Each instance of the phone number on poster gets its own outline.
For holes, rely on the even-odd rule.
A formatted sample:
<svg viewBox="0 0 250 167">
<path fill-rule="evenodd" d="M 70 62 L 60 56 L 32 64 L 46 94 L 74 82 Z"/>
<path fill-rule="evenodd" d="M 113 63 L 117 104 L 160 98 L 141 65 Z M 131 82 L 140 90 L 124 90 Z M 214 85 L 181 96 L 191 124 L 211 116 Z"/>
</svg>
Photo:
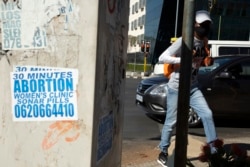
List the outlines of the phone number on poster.
<svg viewBox="0 0 250 167">
<path fill-rule="evenodd" d="M 74 105 L 71 103 L 67 104 L 56 104 L 50 105 L 52 104 L 45 104 L 47 105 L 42 104 L 36 105 L 38 104 L 30 105 L 31 104 L 25 105 L 15 105 L 14 111 L 15 113 L 15 117 L 18 118 L 27 118 L 52 117 L 74 117 L 75 112 L 74 109 Z"/>
</svg>

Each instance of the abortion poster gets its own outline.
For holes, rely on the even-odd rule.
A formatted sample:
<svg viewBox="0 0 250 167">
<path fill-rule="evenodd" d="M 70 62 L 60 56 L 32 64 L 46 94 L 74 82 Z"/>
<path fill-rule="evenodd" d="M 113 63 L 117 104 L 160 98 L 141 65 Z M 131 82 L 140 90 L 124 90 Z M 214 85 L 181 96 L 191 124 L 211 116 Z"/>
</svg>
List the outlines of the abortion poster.
<svg viewBox="0 0 250 167">
<path fill-rule="evenodd" d="M 78 120 L 77 107 L 77 95 L 78 73 L 77 69 L 58 68 L 40 67 L 18 66 L 14 68 L 14 72 L 11 72 L 11 79 L 12 107 L 13 121 L 37 121 L 72 120 Z"/>
</svg>

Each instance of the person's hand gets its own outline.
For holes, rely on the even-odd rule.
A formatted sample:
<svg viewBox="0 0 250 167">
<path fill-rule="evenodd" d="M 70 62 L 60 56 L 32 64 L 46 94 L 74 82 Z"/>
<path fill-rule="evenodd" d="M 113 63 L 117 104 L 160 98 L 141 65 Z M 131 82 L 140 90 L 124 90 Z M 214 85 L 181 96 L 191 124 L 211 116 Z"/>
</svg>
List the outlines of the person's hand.
<svg viewBox="0 0 250 167">
<path fill-rule="evenodd" d="M 196 50 L 194 48 L 192 54 L 194 57 L 196 54 Z"/>
<path fill-rule="evenodd" d="M 180 64 L 173 64 L 174 71 L 181 69 L 180 68 Z"/>
<path fill-rule="evenodd" d="M 210 56 L 209 56 L 205 57 L 205 59 L 203 61 L 202 66 L 209 66 L 213 65 L 213 61 L 214 62 L 212 57 Z"/>
</svg>

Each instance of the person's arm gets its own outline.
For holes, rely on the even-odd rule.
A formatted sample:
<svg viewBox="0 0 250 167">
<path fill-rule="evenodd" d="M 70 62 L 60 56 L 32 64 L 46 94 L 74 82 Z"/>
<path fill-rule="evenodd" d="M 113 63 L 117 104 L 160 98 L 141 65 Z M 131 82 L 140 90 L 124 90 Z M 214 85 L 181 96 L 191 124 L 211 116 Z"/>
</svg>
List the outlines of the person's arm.
<svg viewBox="0 0 250 167">
<path fill-rule="evenodd" d="M 159 62 L 161 62 L 171 64 L 179 64 L 180 62 L 180 57 L 176 57 L 169 52 L 168 49 L 166 50 L 161 54 L 159 58 Z"/>
<path fill-rule="evenodd" d="M 180 57 L 178 56 L 176 56 L 180 51 L 182 40 L 182 38 L 180 37 L 160 55 L 159 60 L 159 62 L 161 62 L 169 64 L 179 64 L 180 62 Z"/>
</svg>

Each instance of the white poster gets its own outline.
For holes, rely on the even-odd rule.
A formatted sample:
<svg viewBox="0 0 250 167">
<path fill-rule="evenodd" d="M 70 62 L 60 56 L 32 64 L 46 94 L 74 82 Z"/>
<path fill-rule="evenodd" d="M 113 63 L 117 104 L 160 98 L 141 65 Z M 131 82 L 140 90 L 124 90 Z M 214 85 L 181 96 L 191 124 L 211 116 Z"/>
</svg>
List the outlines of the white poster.
<svg viewBox="0 0 250 167">
<path fill-rule="evenodd" d="M 20 49 L 24 46 L 22 46 L 21 35 L 21 19 L 22 21 L 21 14 L 21 10 L 16 4 L 12 2 L 8 2 L 4 3 L 5 2 L 1 1 L 1 13 L 2 33 L 2 48 L 3 50 Z"/>
<path fill-rule="evenodd" d="M 41 1 L 29 0 L 20 0 L 18 1 L 1 1 L 1 13 L 2 33 L 3 31 L 2 40 L 2 49 L 5 50 L 31 49 L 38 49 L 47 47 L 46 27 L 52 19 L 54 17 L 61 15 L 65 15 L 65 26 L 68 22 L 68 15 L 72 10 L 72 4 L 71 0 L 45 0 Z M 65 28 L 66 26 L 61 28 Z"/>
<path fill-rule="evenodd" d="M 78 74 L 78 70 L 74 69 L 54 68 L 43 67 L 39 67 L 17 66 L 11 74 L 12 105 L 13 121 L 39 121 L 72 120 L 78 120 L 77 107 L 77 94 Z"/>
</svg>

